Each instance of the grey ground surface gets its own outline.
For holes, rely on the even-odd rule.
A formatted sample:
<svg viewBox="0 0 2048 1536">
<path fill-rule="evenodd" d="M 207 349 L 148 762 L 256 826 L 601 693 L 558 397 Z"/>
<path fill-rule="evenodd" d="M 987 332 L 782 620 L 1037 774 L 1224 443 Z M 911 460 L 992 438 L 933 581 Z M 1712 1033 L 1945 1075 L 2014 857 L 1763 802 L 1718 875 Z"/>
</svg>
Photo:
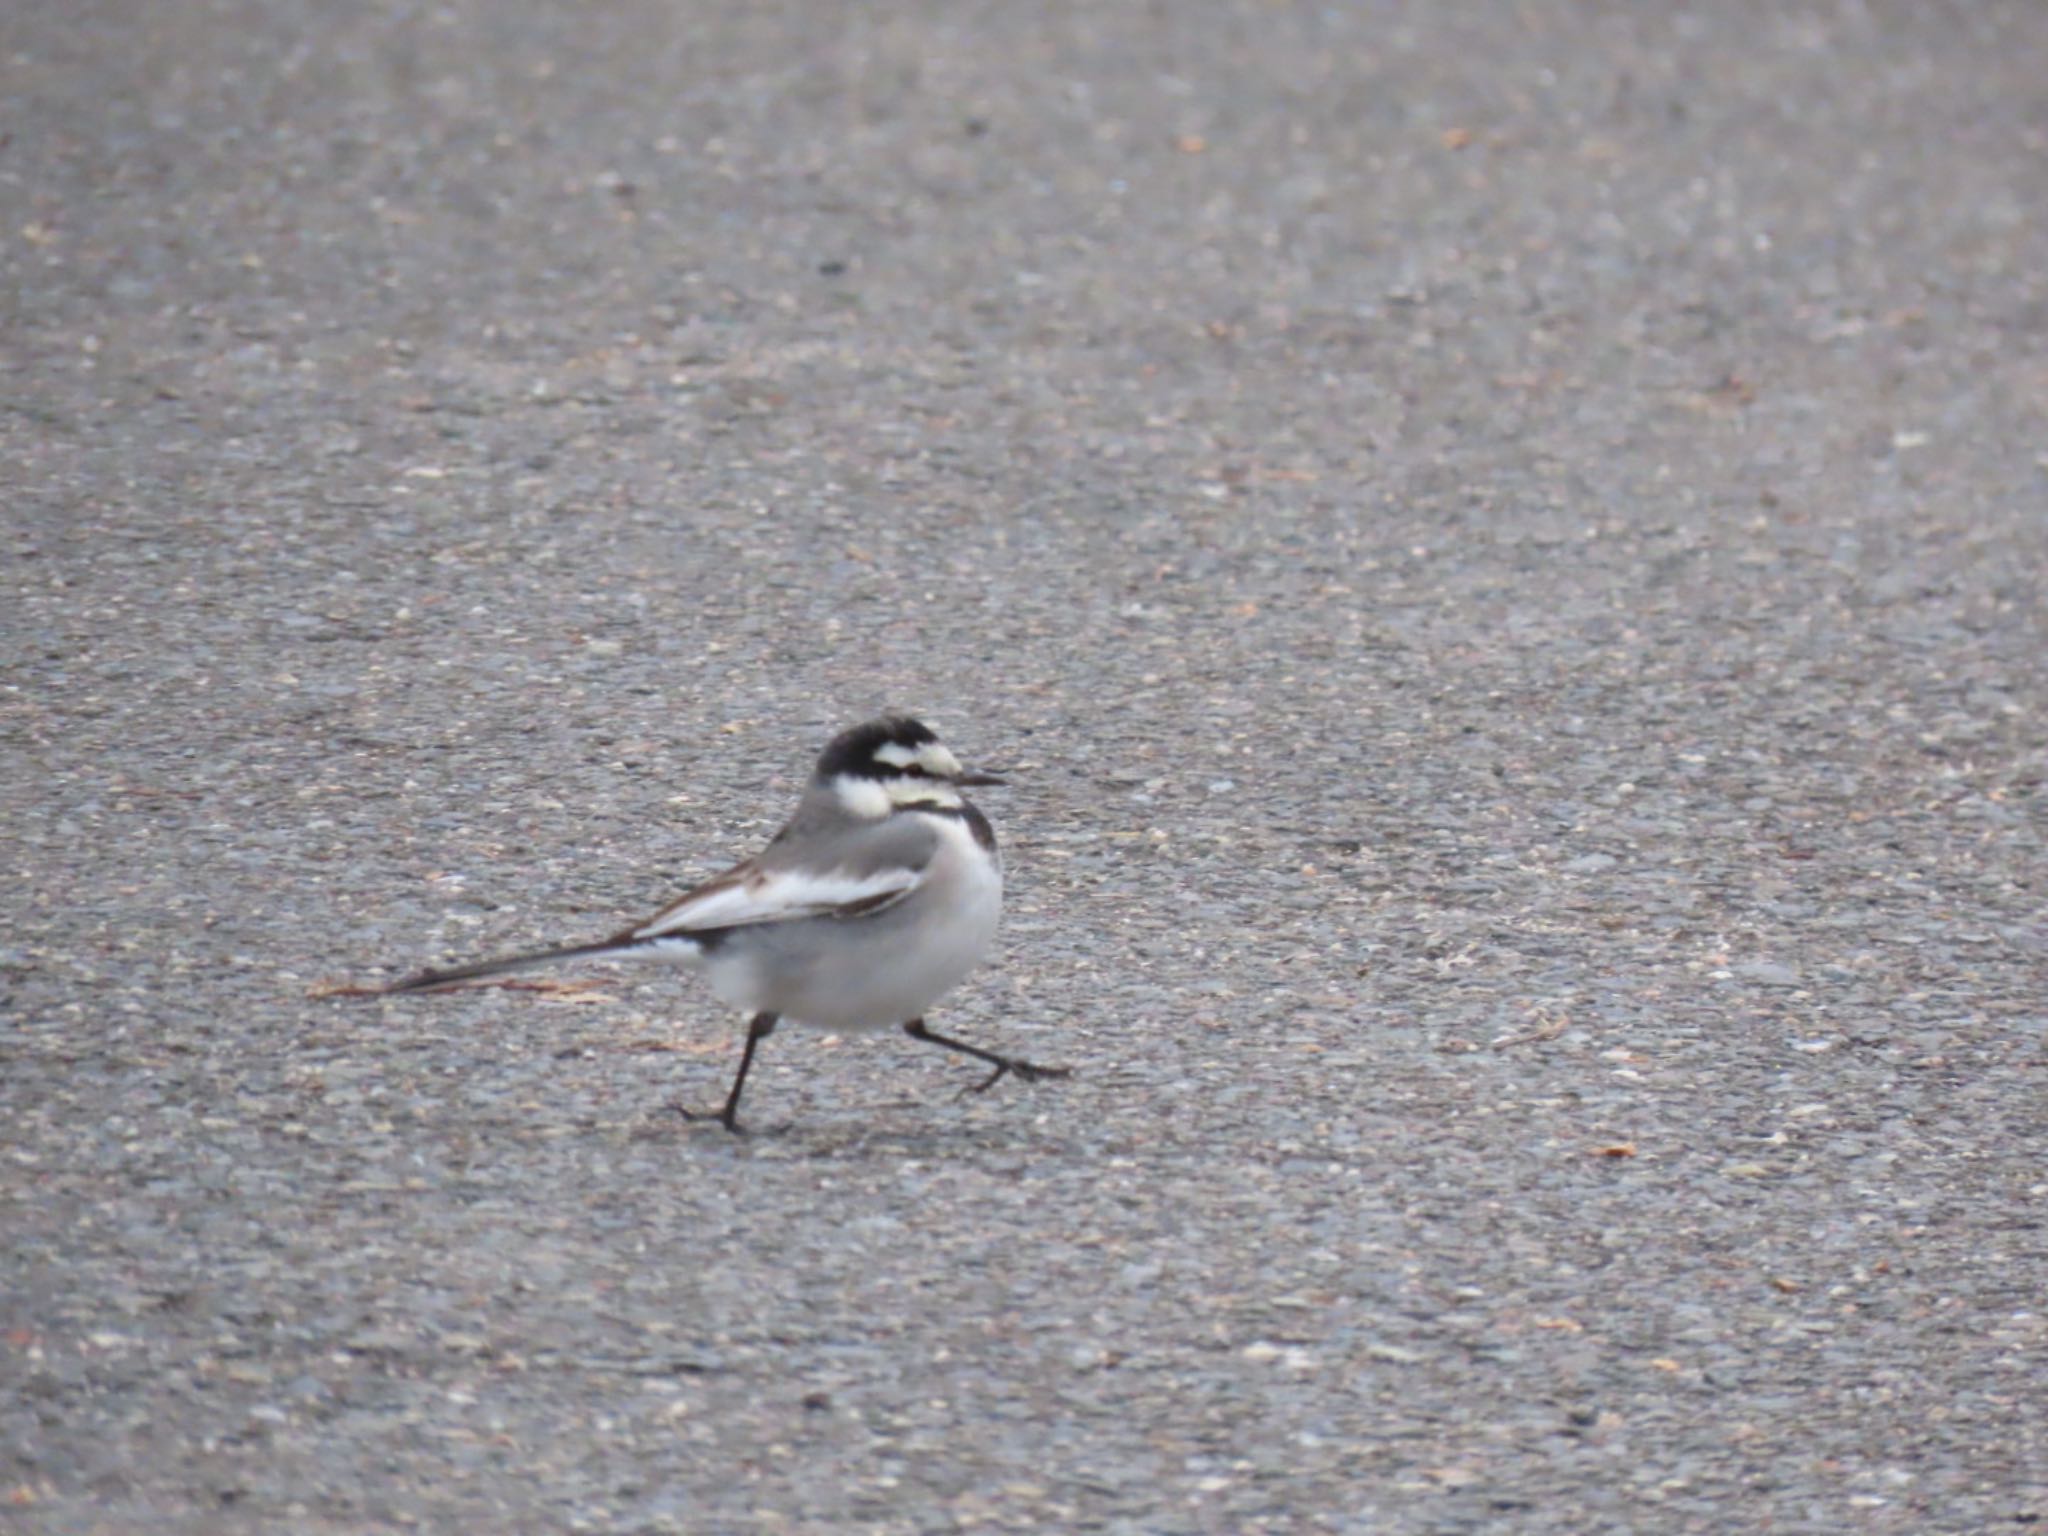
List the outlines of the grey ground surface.
<svg viewBox="0 0 2048 1536">
<path fill-rule="evenodd" d="M 2048 764 L 2048 14 L 2037 4 L 881 5 L 131 3 L 8 5 L 0 22 L 5 927 L 0 957 L 0 1528 L 15 1531 L 2020 1532 L 2048 1527 L 2044 764 Z M 686 979 L 588 974 L 589 988 L 364 1001 L 319 995 L 430 963 L 605 932 L 755 844 L 782 816 L 824 735 L 885 703 L 917 709 L 1017 786 L 987 798 L 1012 860 L 1002 952 L 933 1022 L 1079 1074 L 961 1101 L 969 1066 L 900 1039 L 777 1034 L 751 1087 L 751 1138 L 687 1127 L 666 1106 L 718 1101 L 740 1031 Z"/>
</svg>

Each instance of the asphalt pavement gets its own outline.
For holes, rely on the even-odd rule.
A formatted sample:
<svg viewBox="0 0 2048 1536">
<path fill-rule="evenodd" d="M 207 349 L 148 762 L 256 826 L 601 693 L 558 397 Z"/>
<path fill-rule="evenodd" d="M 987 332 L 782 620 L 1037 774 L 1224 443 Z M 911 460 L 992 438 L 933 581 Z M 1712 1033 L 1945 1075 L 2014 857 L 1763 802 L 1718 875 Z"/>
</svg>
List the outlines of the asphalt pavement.
<svg viewBox="0 0 2048 1536">
<path fill-rule="evenodd" d="M 0 1529 L 11 1533 L 506 1532 L 2018 1533 L 2048 1529 L 2048 443 L 2048 13 L 2036 3 L 879 4 L 78 0 L 0 13 Z M 585 970 L 536 986 L 392 1000 L 346 995 L 425 965 L 606 933 L 755 846 L 782 818 L 828 733 L 885 705 L 917 711 L 1013 787 L 985 795 L 1010 863 L 1000 951 L 932 1025 L 1077 1075 L 963 1098 L 973 1066 L 901 1039 L 779 1031 L 749 1081 L 747 1137 L 684 1122 L 728 1083 L 741 1026 L 687 977 Z"/>
</svg>

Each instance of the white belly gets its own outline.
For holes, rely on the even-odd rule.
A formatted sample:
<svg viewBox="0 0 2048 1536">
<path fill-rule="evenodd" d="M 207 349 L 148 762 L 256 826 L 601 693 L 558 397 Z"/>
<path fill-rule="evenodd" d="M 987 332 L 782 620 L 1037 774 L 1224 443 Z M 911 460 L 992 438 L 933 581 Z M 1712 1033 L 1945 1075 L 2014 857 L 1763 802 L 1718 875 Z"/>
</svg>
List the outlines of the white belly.
<svg viewBox="0 0 2048 1536">
<path fill-rule="evenodd" d="M 738 932 L 701 963 L 712 989 L 727 1003 L 749 1012 L 773 1012 L 788 1021 L 844 1031 L 896 1027 L 918 1017 L 968 975 L 987 954 L 999 923 L 1002 891 L 1000 868 L 980 854 L 967 828 L 955 818 L 935 818 L 945 839 L 925 880 L 903 901 L 871 917 L 837 921 L 819 919 Z"/>
</svg>

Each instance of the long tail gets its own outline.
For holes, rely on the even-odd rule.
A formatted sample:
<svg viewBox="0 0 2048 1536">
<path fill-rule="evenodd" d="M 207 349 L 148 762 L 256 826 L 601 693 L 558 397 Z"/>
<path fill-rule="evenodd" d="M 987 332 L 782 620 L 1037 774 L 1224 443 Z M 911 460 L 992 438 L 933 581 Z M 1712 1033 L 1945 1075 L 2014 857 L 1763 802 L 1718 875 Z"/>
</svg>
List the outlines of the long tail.
<svg viewBox="0 0 2048 1536">
<path fill-rule="evenodd" d="M 538 968 L 573 959 L 626 955 L 648 947 L 648 941 L 628 936 L 621 936 L 603 941 L 518 955 L 442 970 L 425 970 L 386 986 L 383 990 L 387 995 L 423 991 Z"/>
</svg>

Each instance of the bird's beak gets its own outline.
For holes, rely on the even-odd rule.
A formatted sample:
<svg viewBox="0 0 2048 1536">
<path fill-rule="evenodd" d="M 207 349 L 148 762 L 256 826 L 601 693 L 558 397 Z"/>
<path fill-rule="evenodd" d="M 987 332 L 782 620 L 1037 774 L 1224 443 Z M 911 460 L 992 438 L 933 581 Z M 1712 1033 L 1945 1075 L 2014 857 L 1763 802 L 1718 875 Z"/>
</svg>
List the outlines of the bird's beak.
<svg viewBox="0 0 2048 1536">
<path fill-rule="evenodd" d="M 954 777 L 953 781 L 956 785 L 969 787 L 1006 786 L 1007 780 L 999 775 L 983 772 L 962 772 Z"/>
</svg>

